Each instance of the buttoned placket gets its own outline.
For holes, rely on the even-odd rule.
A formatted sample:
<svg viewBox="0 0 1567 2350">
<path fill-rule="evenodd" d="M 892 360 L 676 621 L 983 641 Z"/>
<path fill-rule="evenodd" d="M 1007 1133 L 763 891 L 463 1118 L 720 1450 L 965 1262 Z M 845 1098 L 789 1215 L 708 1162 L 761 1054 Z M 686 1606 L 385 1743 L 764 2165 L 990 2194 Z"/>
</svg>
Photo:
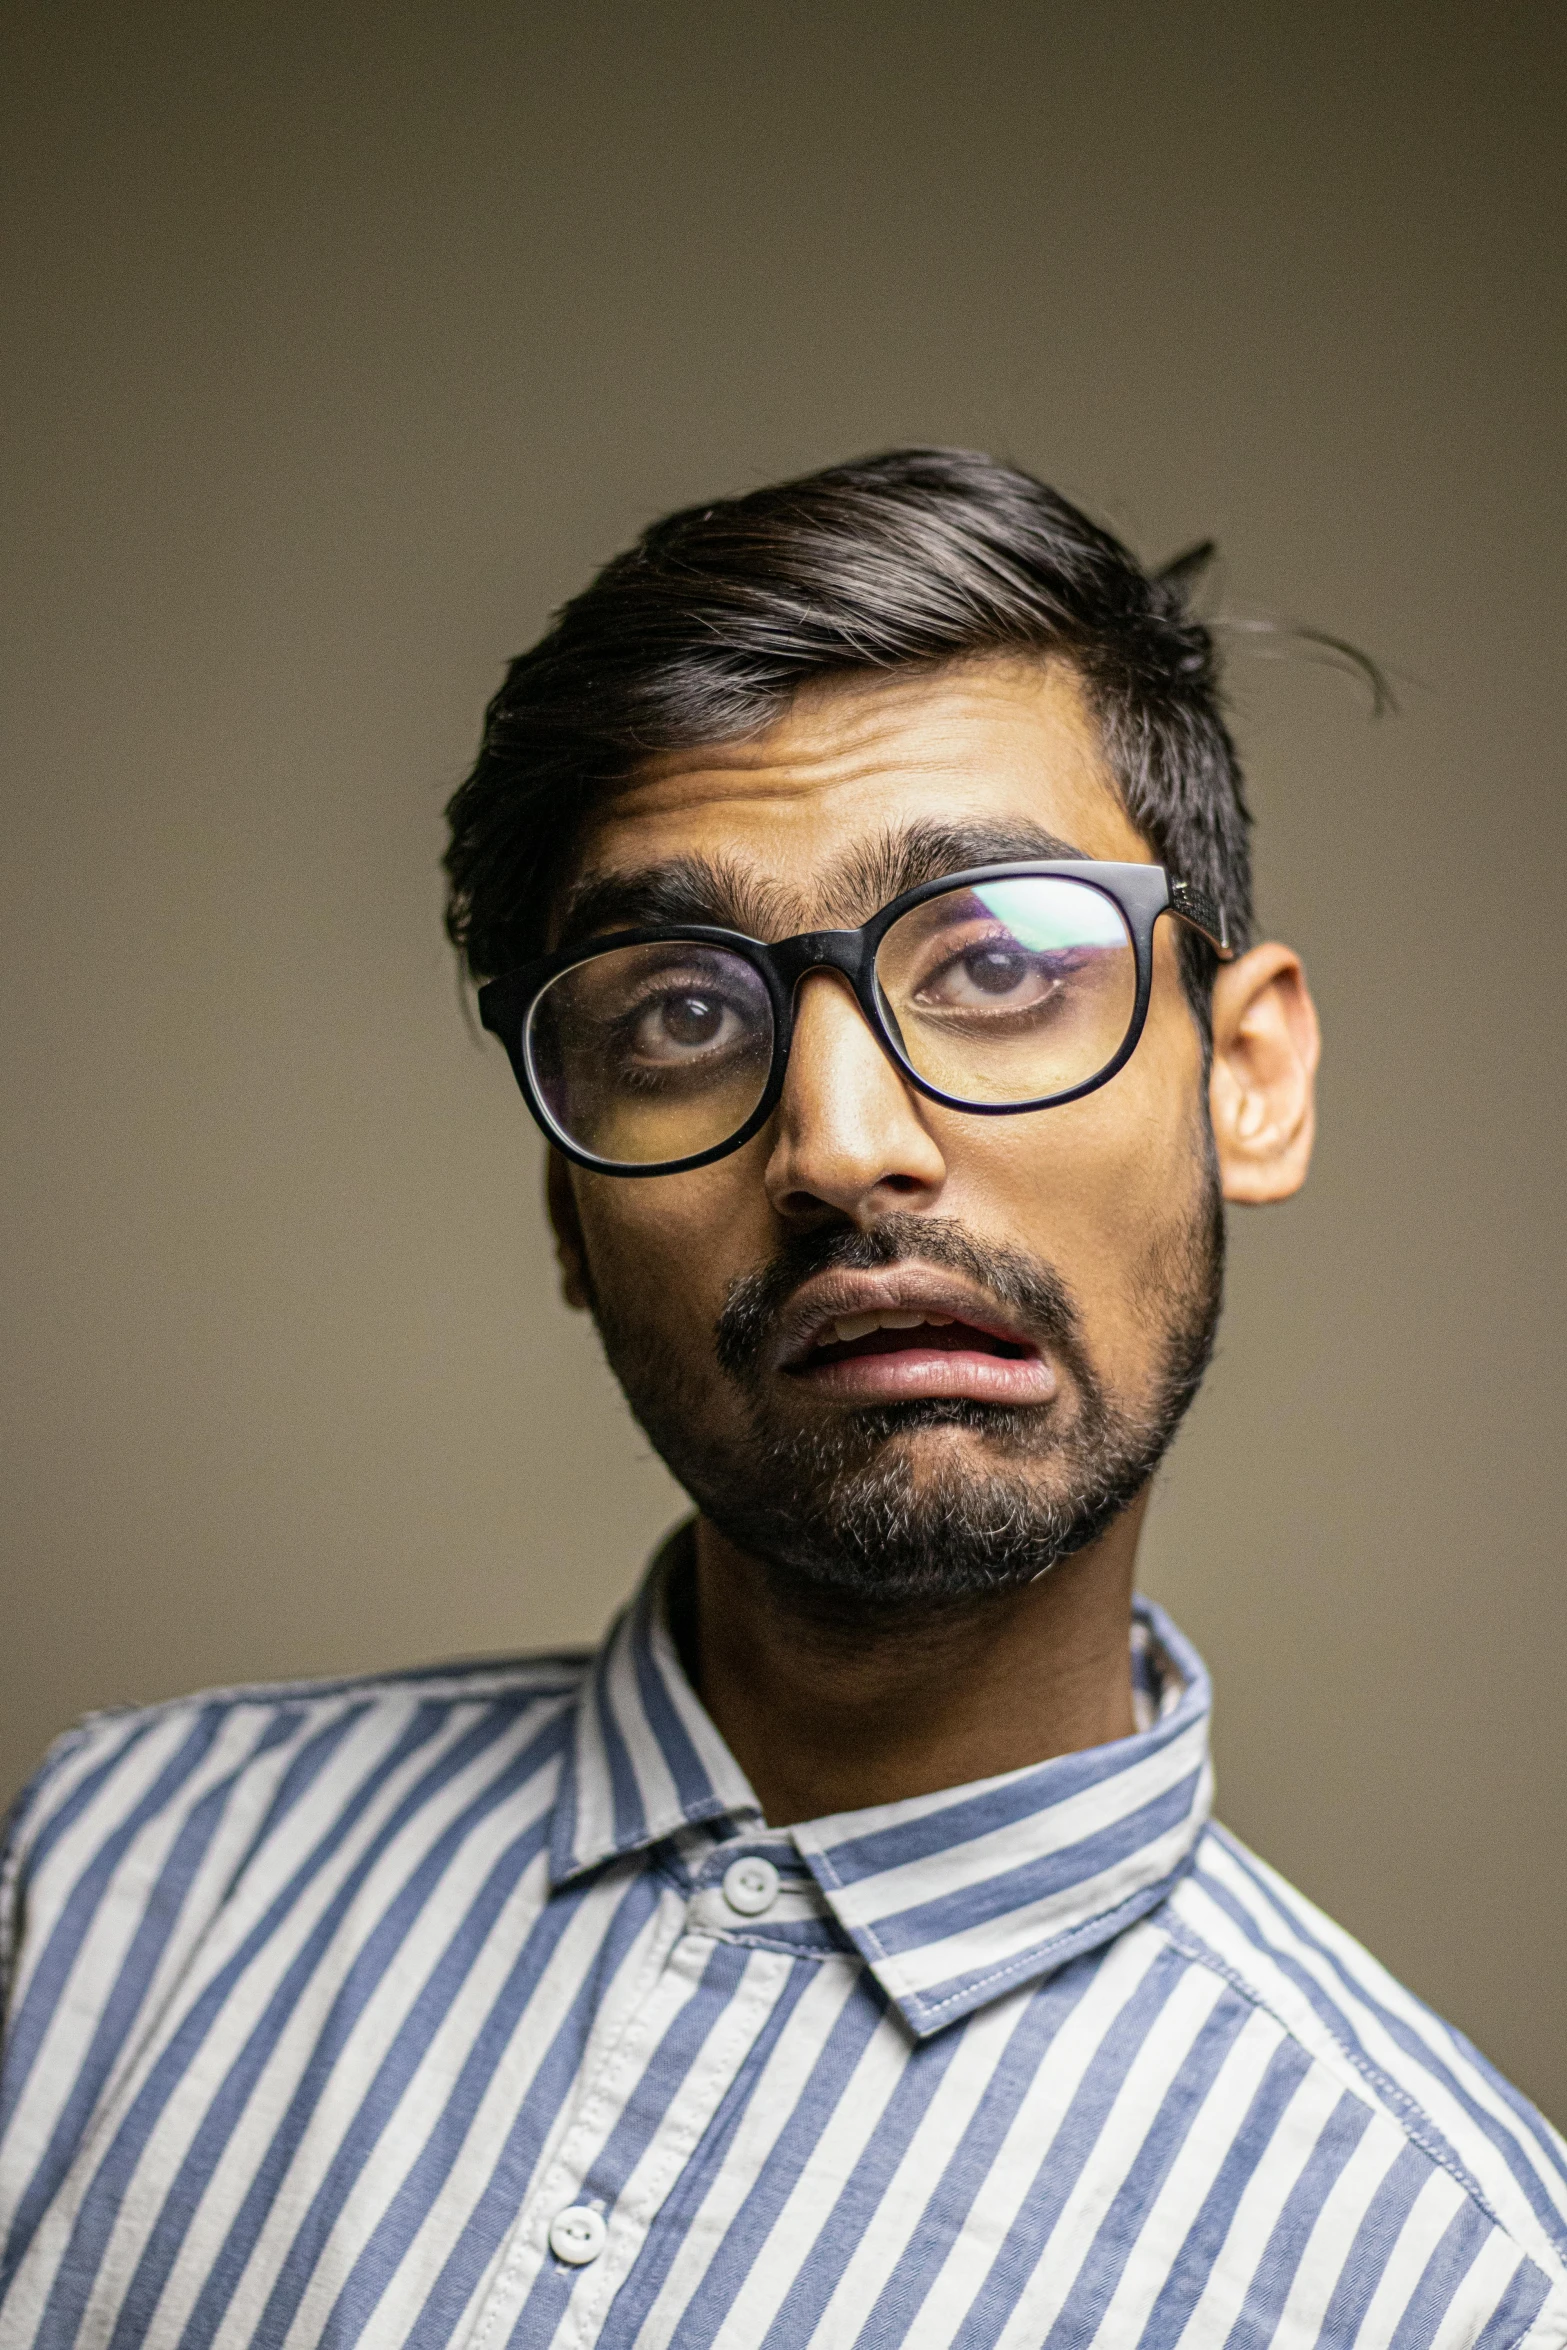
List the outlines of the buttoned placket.
<svg viewBox="0 0 1567 2350">
<path fill-rule="evenodd" d="M 610 1898 L 639 1867 L 658 1866 L 664 1881 L 651 1935 L 593 2024 L 574 2097 L 564 2112 L 470 2340 L 471 2350 L 504 2350 L 526 2310 L 527 2337 L 587 2348 L 596 2342 L 664 2204 L 760 2038 L 796 1967 L 831 1964 L 853 1977 L 863 1963 L 835 1928 L 829 1909 L 786 1836 L 765 1833 L 726 1843 L 703 1830 L 675 1861 L 645 1855 L 604 1872 L 601 1891 Z M 671 2032 L 701 2044 L 701 2058 L 683 2066 L 678 2090 L 660 2113 L 657 2048 Z M 610 2177 L 618 2135 L 637 2136 L 637 2108 L 646 2102 L 649 2125 L 628 2175 Z M 806 1931 L 806 1940 L 779 1941 L 779 1925 Z"/>
<path fill-rule="evenodd" d="M 1055 1760 L 949 1792 L 772 1831 L 762 1826 L 756 1796 L 686 1683 L 665 1623 L 660 1564 L 609 1638 L 580 1705 L 551 1840 L 552 1897 L 618 1904 L 644 1887 L 654 1909 L 585 2020 L 568 2102 L 547 2135 L 528 2196 L 487 2291 L 467 2350 L 592 2350 L 605 2335 L 621 2350 L 611 2315 L 654 2227 L 788 1991 L 777 2096 L 760 2077 L 740 2097 L 742 2117 L 697 2229 L 687 2215 L 669 2271 L 625 2322 L 657 2339 L 660 2302 L 679 2308 L 694 2247 L 729 2229 L 770 2157 L 772 2111 L 790 2112 L 802 2088 L 796 2069 L 867 1973 L 876 1978 L 881 2027 L 900 2041 L 933 2037 L 1116 1932 L 1162 1898 L 1207 1817 L 1206 1675 L 1191 1652 L 1180 1670 L 1151 1660 L 1184 1645 L 1162 1618 L 1134 1636 L 1133 1668 L 1150 1680 L 1149 1729 L 1124 1747 Z M 1131 1851 L 1116 1851 L 1114 1825 L 1130 1812 L 1148 1825 Z M 607 1920 L 601 1906 L 585 1943 L 602 1948 Z M 1012 1897 L 998 1905 L 984 1893 L 999 1881 Z"/>
</svg>

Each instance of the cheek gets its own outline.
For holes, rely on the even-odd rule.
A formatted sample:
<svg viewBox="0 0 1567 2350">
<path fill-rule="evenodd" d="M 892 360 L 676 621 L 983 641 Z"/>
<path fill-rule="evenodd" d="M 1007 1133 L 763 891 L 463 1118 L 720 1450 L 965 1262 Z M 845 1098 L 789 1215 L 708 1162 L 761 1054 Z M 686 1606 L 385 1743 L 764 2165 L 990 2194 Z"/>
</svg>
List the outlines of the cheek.
<svg viewBox="0 0 1567 2350">
<path fill-rule="evenodd" d="M 1153 1019 L 1133 1060 L 1108 1085 L 1080 1101 L 1026 1117 L 945 1122 L 941 1138 L 950 1173 L 943 1207 L 982 1236 L 992 1235 L 1039 1256 L 1062 1273 L 1078 1299 L 1091 1348 L 1107 1360 L 1141 1352 L 1147 1339 L 1149 1266 L 1160 1261 L 1169 1238 L 1186 1232 L 1205 1194 L 1200 1042 L 1182 1005 L 1172 1034 L 1155 1034 Z"/>
<path fill-rule="evenodd" d="M 728 1159 L 684 1175 L 623 1180 L 581 1173 L 576 1190 L 588 1269 L 598 1298 L 609 1313 L 633 1303 L 642 1320 L 655 1319 L 676 1344 L 682 1332 L 695 1333 L 705 1345 L 734 1280 L 767 1259 L 772 1244 L 759 1145 L 755 1142 Z"/>
<path fill-rule="evenodd" d="M 1041 1253 L 1064 1260 L 1068 1253 L 1083 1265 L 1119 1266 L 1136 1252 L 1140 1232 L 1184 1202 L 1189 1188 L 1190 1142 L 1168 1121 L 1123 1101 L 1114 1117 L 1076 1104 L 1013 1122 L 993 1146 L 952 1152 L 948 1210 L 977 1223 L 990 1223 L 994 1215 L 1037 1240 Z M 980 1205 L 987 1196 L 993 1207 L 987 1216 Z"/>
</svg>

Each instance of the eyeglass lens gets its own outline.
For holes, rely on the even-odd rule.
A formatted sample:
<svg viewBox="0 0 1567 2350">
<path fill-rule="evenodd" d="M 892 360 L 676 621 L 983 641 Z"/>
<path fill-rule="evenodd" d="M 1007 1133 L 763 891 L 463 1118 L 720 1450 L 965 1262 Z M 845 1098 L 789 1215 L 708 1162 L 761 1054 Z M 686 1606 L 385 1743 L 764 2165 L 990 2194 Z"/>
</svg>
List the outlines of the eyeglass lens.
<svg viewBox="0 0 1567 2350">
<path fill-rule="evenodd" d="M 611 950 L 562 972 L 535 999 L 525 1040 L 532 1076 L 550 1118 L 568 1140 L 594 1157 L 624 1165 L 651 1165 L 695 1156 L 727 1141 L 755 1110 L 768 1082 L 775 1038 L 772 1005 L 765 983 L 747 959 L 720 947 L 673 940 Z"/>
<path fill-rule="evenodd" d="M 1071 1091 L 1094 1077 L 1115 1057 L 1129 1029 L 1136 1000 L 1136 954 L 1124 918 L 1113 900 L 1094 887 L 1062 876 L 1028 876 L 954 890 L 919 902 L 890 927 L 880 945 L 874 970 L 884 1015 L 912 1070 L 940 1091 L 976 1105 L 1020 1104 Z"/>
<path fill-rule="evenodd" d="M 975 1106 L 1022 1105 L 1072 1090 L 1094 1078 L 1115 1057 L 1130 1027 L 1136 996 L 1136 955 L 1126 923 L 1114 901 L 1092 886 L 1061 876 L 1029 876 L 951 890 L 918 903 L 887 930 L 876 956 L 875 981 L 883 1018 L 912 1070 L 940 1091 Z M 610 1164 L 645 1166 L 690 1158 L 723 1145 L 753 1114 L 767 1085 L 775 1041 L 771 1000 L 761 975 L 744 957 L 720 946 L 671 940 L 608 950 L 557 975 L 534 1000 L 525 1041 L 533 1081 L 558 1132 L 583 1151 Z"/>
</svg>

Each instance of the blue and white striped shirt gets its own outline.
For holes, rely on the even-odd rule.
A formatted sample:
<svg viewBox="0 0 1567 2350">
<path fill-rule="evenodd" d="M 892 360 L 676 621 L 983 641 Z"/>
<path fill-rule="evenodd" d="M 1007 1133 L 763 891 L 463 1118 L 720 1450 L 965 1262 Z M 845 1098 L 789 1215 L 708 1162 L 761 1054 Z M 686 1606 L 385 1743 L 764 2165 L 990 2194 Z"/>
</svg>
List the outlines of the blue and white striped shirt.
<svg viewBox="0 0 1567 2350">
<path fill-rule="evenodd" d="M 14 1817 L 4 1880 L 8 2015 L 0 2080 L 0 2344 L 41 2346 L 581 2350 L 889 2350 L 1387 2345 L 1389 2350 L 1559 2350 L 1567 2341 L 1567 2146 L 1481 2058 L 1209 1818 L 1208 1686 L 1202 1663 L 1157 1608 L 1139 1605 L 1134 1648 L 1141 1726 L 1132 1738 L 943 1793 L 774 1832 L 684 1676 L 665 1625 L 658 1568 L 598 1654 L 226 1692 L 94 1719 L 57 1746 Z"/>
</svg>

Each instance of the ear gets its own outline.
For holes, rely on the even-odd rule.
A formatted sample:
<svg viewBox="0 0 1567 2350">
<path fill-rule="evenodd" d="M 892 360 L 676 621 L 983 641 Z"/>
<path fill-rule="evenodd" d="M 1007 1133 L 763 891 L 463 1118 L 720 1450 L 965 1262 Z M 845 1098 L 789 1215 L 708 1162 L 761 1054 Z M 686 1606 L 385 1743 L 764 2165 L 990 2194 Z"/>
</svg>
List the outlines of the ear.
<svg viewBox="0 0 1567 2350">
<path fill-rule="evenodd" d="M 584 1243 L 569 1162 L 553 1147 L 547 1153 L 546 1180 L 546 1207 L 555 1239 L 557 1262 L 560 1270 L 562 1295 L 567 1305 L 578 1310 L 589 1310 L 591 1301 Z"/>
<path fill-rule="evenodd" d="M 1210 1085 L 1210 1111 L 1225 1199 L 1259 1205 L 1293 1196 L 1305 1179 L 1315 1134 L 1315 1076 L 1320 1050 L 1319 1022 L 1298 955 L 1283 945 L 1267 942 L 1220 969 L 1212 989 L 1213 1055 Z"/>
</svg>

